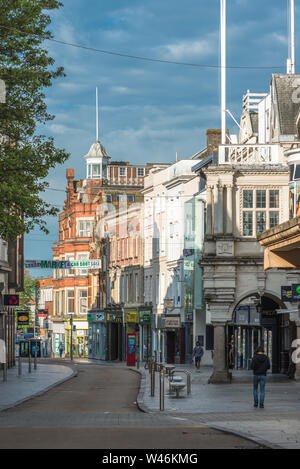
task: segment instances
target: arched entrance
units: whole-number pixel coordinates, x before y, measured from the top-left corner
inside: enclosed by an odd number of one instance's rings
[[[291,326],[287,314],[278,314],[276,310],[283,308],[284,304],[272,294],[264,293],[261,297],[257,294],[252,295],[240,301],[235,307],[233,311],[233,319],[231,324],[228,324],[227,330],[228,344],[228,364],[229,368],[237,370],[249,370],[252,358],[256,349],[259,345],[263,346],[265,352],[269,357],[271,364],[271,373],[287,372],[289,361],[289,349],[292,333]]]

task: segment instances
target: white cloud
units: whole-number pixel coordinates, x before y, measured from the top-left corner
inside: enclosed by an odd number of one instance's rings
[[[130,88],[122,86],[114,86],[111,88],[114,93],[121,94],[133,94],[137,93],[137,90]]]
[[[189,40],[184,40],[171,44],[164,45],[159,47],[158,49],[161,53],[165,59],[186,60],[190,58],[198,58],[206,57],[215,53],[216,51],[216,41],[215,34],[210,34],[208,38],[203,39]]]

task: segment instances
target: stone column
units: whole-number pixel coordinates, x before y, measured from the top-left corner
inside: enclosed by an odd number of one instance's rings
[[[214,233],[217,234],[222,234],[224,229],[223,228],[223,188],[224,187],[219,184],[218,184],[215,189],[216,197],[215,196],[214,211]]]
[[[206,221],[206,234],[212,234],[212,205],[213,201],[212,192],[212,186],[208,186],[207,189],[207,203],[206,208],[207,206]]]
[[[233,188],[231,185],[227,185],[227,208],[226,227],[226,233],[228,234],[232,234],[233,230],[233,214],[232,195]]]
[[[226,350],[227,350],[225,341],[226,339],[226,327],[225,323],[213,323],[214,329],[214,348],[213,369],[213,373],[208,382],[208,383],[213,384],[231,383],[231,374],[228,370],[226,356]]]

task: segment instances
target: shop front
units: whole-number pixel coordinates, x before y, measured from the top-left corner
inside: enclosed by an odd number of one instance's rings
[[[140,361],[147,361],[152,354],[152,336],[151,325],[152,311],[152,307],[145,306],[139,308],[139,313],[140,335]]]
[[[184,328],[181,328],[181,320],[180,315],[164,315],[164,329],[166,341],[166,361],[168,364],[181,363],[182,358],[180,353],[183,345],[184,333]]]
[[[63,321],[54,319],[50,322],[52,322],[52,328],[50,332],[51,340],[51,354],[55,359],[55,357],[59,357],[59,346],[60,342],[63,344],[65,353],[66,353],[65,334],[65,325]]]
[[[127,339],[128,335],[133,334],[135,334],[135,347],[136,357],[140,357],[140,345],[139,322],[139,312],[138,308],[124,308],[124,314],[125,336],[126,340],[125,349],[125,359],[127,359]]]
[[[72,343],[73,358],[88,358],[88,337],[89,329],[87,320],[79,318],[73,319],[72,332],[71,329],[71,319],[68,318],[65,322],[65,355],[70,358],[71,354],[71,341]]]
[[[265,353],[270,359],[272,373],[287,373],[289,364],[289,349],[292,332],[292,327],[286,314],[278,314],[276,309],[280,307],[271,299],[266,297],[262,297],[260,306],[249,304],[241,305],[234,310],[234,324],[228,326],[227,333],[227,344],[228,362],[229,368],[239,370],[250,370],[252,358],[258,346],[262,346]]]
[[[107,328],[106,323],[106,314],[104,310],[91,310],[88,312],[89,334],[89,338],[88,357],[93,359],[106,360],[106,332]]]
[[[120,361],[124,360],[124,354],[123,347],[124,349],[123,326],[123,313],[122,309],[105,309],[106,317],[106,360],[118,360]]]

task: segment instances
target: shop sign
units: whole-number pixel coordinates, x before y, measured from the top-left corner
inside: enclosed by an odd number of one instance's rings
[[[140,316],[140,324],[150,324],[151,320],[152,310],[150,309],[148,310],[140,310],[139,314]]]
[[[180,328],[181,323],[180,318],[180,316],[176,317],[175,316],[171,317],[165,316],[165,328]]]
[[[57,260],[26,260],[24,263],[26,268],[34,268],[57,269],[71,269],[76,268],[97,269],[101,269],[101,259],[91,259],[89,260],[79,261],[73,260],[75,261]]]
[[[281,286],[281,297],[282,301],[292,301],[292,287],[290,286]]]
[[[121,323],[123,322],[123,316],[122,314],[120,315],[119,313],[119,315],[115,313],[107,313],[107,321]]]
[[[300,301],[300,284],[292,284],[292,300],[295,301]]]
[[[186,321],[193,321],[193,311],[190,311],[186,313]]]
[[[23,325],[29,325],[29,313],[26,311],[19,311],[17,314],[17,322],[18,326]]]
[[[38,317],[42,317],[47,318],[48,316],[48,310],[39,309],[38,312]]]
[[[195,251],[195,249],[188,248],[184,248],[186,249],[183,249],[183,256],[186,257],[190,257],[194,255]]]
[[[137,323],[139,322],[138,313],[137,311],[130,311],[125,313],[125,322],[130,323]]]
[[[184,262],[184,270],[189,270],[193,271],[194,269],[194,261],[186,260]]]

